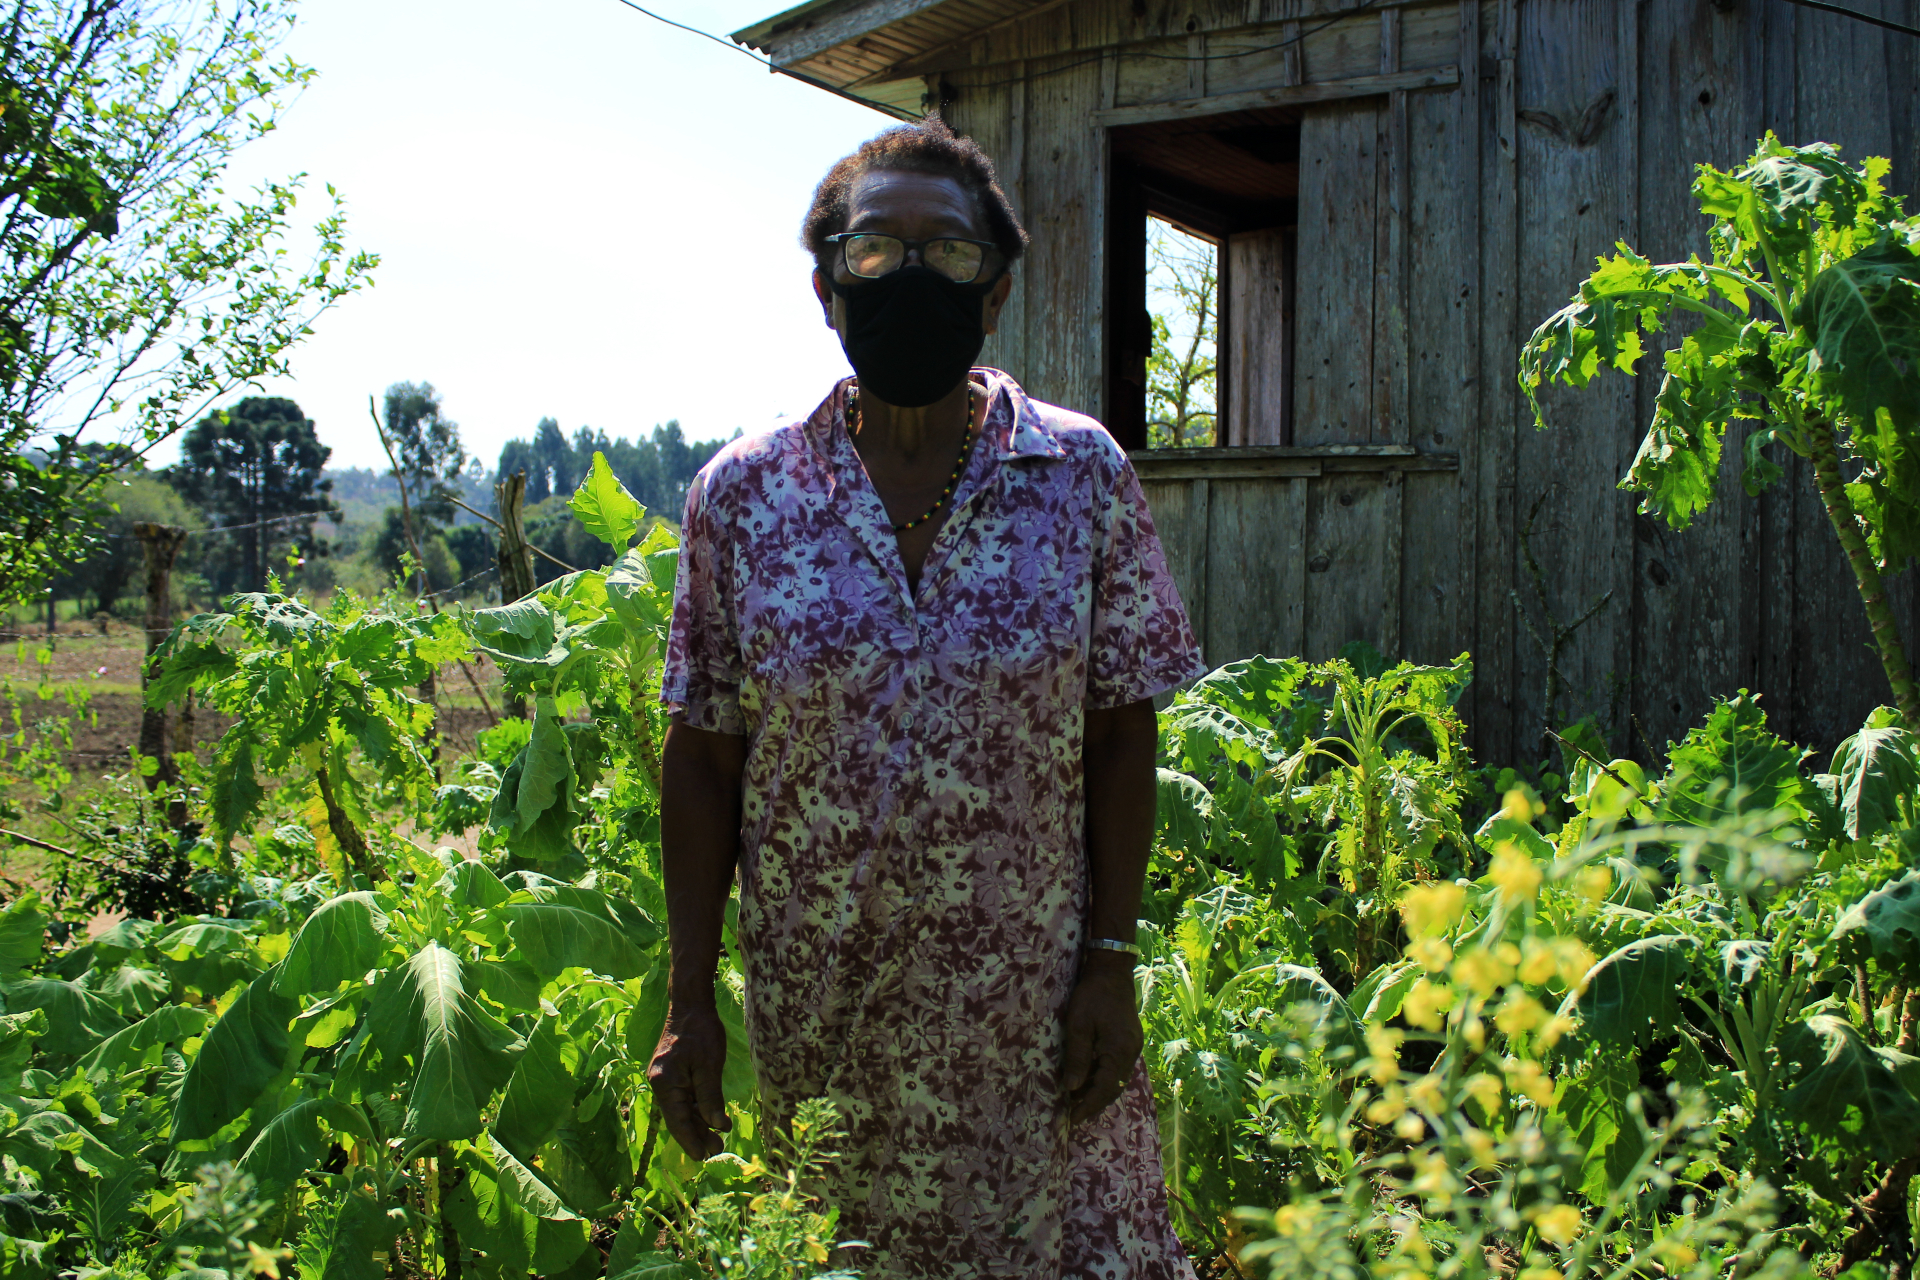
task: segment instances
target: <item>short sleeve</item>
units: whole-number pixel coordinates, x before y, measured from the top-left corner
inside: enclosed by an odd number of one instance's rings
[[[729,567],[731,558],[726,529],[714,510],[705,472],[690,487],[685,509],[672,619],[663,667],[661,702],[693,728],[736,735],[747,733],[740,706],[742,663]]]
[[[1133,468],[1122,459],[1096,528],[1100,541],[1095,560],[1089,673],[1086,704],[1090,709],[1107,709],[1146,699],[1205,674],[1206,668]]]

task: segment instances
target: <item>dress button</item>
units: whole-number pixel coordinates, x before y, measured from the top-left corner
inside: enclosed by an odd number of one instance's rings
[[[900,722],[903,728],[911,728],[913,724],[913,717],[911,713],[904,713],[901,717]]]
[[[902,815],[895,820],[895,826],[897,831],[902,834],[907,834],[911,832],[913,824],[910,818]]]

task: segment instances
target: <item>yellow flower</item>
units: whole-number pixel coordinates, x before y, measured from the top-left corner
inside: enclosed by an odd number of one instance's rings
[[[290,1251],[282,1250],[269,1251],[254,1243],[248,1241],[249,1269],[255,1274],[267,1275],[272,1280],[280,1280],[279,1262],[291,1256]]]
[[[1445,1014],[1454,1004],[1455,992],[1448,986],[1435,983],[1423,977],[1410,990],[1402,1006],[1402,1013],[1411,1025],[1429,1031],[1438,1030],[1442,1026]]]
[[[1410,1185],[1411,1190],[1424,1195],[1448,1195],[1458,1190],[1458,1183],[1449,1170],[1445,1155],[1436,1151],[1412,1153],[1411,1160],[1417,1175]]]
[[[1498,1114],[1502,1105],[1504,1090],[1499,1078],[1489,1073],[1478,1073],[1461,1082],[1463,1091],[1479,1105],[1489,1120]]]
[[[1436,1114],[1444,1109],[1445,1101],[1443,1082],[1439,1076],[1429,1073],[1416,1080],[1408,1089],[1408,1093],[1415,1104],[1424,1110]]]
[[[1409,1142],[1420,1142],[1426,1135],[1426,1126],[1424,1121],[1416,1112],[1406,1111],[1394,1124],[1394,1131],[1397,1137]]]
[[[1550,945],[1554,953],[1561,981],[1568,987],[1577,991],[1584,989],[1586,976],[1597,962],[1597,958],[1589,948],[1577,938],[1565,937],[1555,937]]]
[[[1563,1273],[1557,1269],[1540,1267],[1529,1267],[1520,1271],[1517,1280],[1564,1280]]]
[[[1548,1016],[1543,1006],[1531,996],[1516,989],[1511,992],[1495,1017],[1495,1025],[1504,1033],[1510,1036],[1527,1032],[1542,1024]]]
[[[1511,905],[1533,900],[1544,877],[1542,869],[1533,859],[1511,842],[1504,841],[1497,845],[1488,878],[1501,890],[1503,899]]]
[[[1388,1087],[1382,1095],[1368,1106],[1365,1114],[1368,1121],[1375,1124],[1390,1124],[1401,1118],[1406,1113],[1405,1092],[1396,1084]]]
[[[1540,1211],[1534,1218],[1534,1226],[1542,1238],[1555,1245],[1569,1244],[1583,1229],[1584,1223],[1577,1209],[1568,1204],[1558,1204]]]
[[[1584,868],[1576,875],[1574,885],[1576,892],[1596,904],[1604,901],[1613,886],[1613,875],[1611,869],[1603,864],[1593,864]]]
[[[1656,1243],[1653,1248],[1670,1270],[1690,1265],[1699,1259],[1697,1252],[1689,1246],[1674,1240],[1663,1240]]]
[[[1461,1027],[1463,1037],[1473,1052],[1478,1053],[1484,1050],[1486,1041],[1486,1025],[1478,1016],[1465,1019]]]
[[[1551,945],[1535,938],[1528,938],[1525,942],[1522,960],[1516,968],[1521,981],[1529,985],[1541,985],[1551,980],[1558,968],[1557,954]]]
[[[1542,1107],[1550,1105],[1553,1100],[1554,1088],[1552,1080],[1536,1061],[1509,1061],[1507,1065],[1508,1084],[1512,1091],[1526,1096]]]
[[[1546,811],[1543,803],[1536,803],[1524,790],[1514,789],[1505,793],[1503,800],[1503,816],[1515,822],[1530,824],[1533,819]]]
[[[1539,1034],[1540,1041],[1547,1048],[1553,1048],[1565,1034],[1573,1029],[1575,1024],[1571,1019],[1556,1014],[1541,1027]]]
[[[1459,922],[1465,910],[1467,895],[1466,887],[1450,882],[1418,884],[1409,889],[1401,899],[1400,908],[1409,934],[1417,938],[1443,933]]]
[[[1390,1028],[1370,1027],[1366,1030],[1371,1074],[1378,1083],[1389,1084],[1400,1076],[1397,1059],[1399,1046],[1403,1038],[1403,1034]]]
[[[1426,937],[1413,942],[1406,950],[1407,957],[1419,964],[1428,972],[1439,972],[1450,962],[1454,954],[1451,945],[1442,938]]]
[[[1468,1128],[1462,1132],[1461,1137],[1471,1154],[1473,1162],[1471,1167],[1483,1167],[1494,1163],[1494,1158],[1496,1145],[1494,1139],[1483,1130],[1476,1128]]]
[[[1484,948],[1477,947],[1456,956],[1452,973],[1456,981],[1478,996],[1489,998],[1499,987],[1512,980],[1515,967],[1497,954]]]

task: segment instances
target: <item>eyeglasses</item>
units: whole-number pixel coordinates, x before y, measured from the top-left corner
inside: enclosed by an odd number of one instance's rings
[[[856,278],[877,279],[897,270],[904,262],[909,249],[919,249],[924,266],[957,283],[971,283],[977,280],[985,266],[987,251],[996,247],[992,242],[946,237],[923,240],[908,240],[885,234],[848,232],[827,237],[827,242],[840,246],[846,268]]]

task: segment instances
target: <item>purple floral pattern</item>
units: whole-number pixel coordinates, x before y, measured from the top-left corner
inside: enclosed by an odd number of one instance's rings
[[[847,433],[843,381],[808,420],[730,444],[701,473],[690,494],[662,699],[695,727],[749,736],[739,877],[748,1034],[768,1120],[779,1125],[806,1097],[832,1097],[849,1132],[829,1196],[842,1210],[842,1234],[873,1246],[853,1261],[871,1277],[1190,1280],[1193,1273],[1169,1223],[1151,1088],[1141,1063],[1122,1098],[1095,1120],[1070,1129],[1058,1091],[1063,1009],[1077,972],[1087,898],[1081,758],[1085,711],[1146,699],[1205,670],[1135,477],[1120,447],[1094,420],[1032,400],[1002,372],[975,369],[989,396],[984,428],[912,595],[889,522]]]

